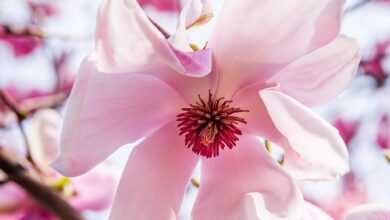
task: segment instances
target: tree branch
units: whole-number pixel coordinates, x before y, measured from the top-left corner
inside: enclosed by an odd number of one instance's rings
[[[54,190],[39,182],[32,178],[21,165],[11,159],[4,154],[0,146],[0,169],[4,171],[7,175],[9,180],[14,182],[24,189],[27,192],[38,202],[44,207],[52,212],[62,220],[84,220],[80,213],[73,208],[58,194]]]
[[[1,27],[2,27],[5,34],[7,34],[15,36],[25,36],[34,37],[42,39],[47,38],[54,38],[62,40],[86,40],[89,38],[87,37],[75,36],[59,33],[53,33],[45,31],[40,27],[36,25],[34,25],[22,26],[22,27],[4,24],[0,26]]]
[[[28,114],[24,112],[20,109],[19,108],[17,104],[8,93],[3,90],[0,89],[0,100],[17,116],[18,120],[18,121],[22,121],[27,115]]]

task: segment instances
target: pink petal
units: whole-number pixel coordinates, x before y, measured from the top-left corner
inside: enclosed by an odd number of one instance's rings
[[[173,47],[171,47],[172,50],[180,61],[182,65],[186,67],[185,74],[186,76],[195,77],[203,77],[207,75],[211,72],[211,65],[212,61],[211,50],[209,49],[204,49],[197,51],[193,51],[187,52],[179,50]]]
[[[272,77],[269,81],[271,82],[280,83],[281,89],[284,93],[288,94],[306,105],[316,105],[328,102],[341,92],[349,83],[355,74],[359,63],[360,57],[356,43],[352,39],[345,37],[339,37],[327,45],[308,54],[290,64]]]
[[[201,77],[210,73],[211,69],[211,54],[209,50],[202,53],[196,52],[196,55],[184,54],[180,53],[176,50],[174,50],[168,41],[164,36],[152,23],[139,5],[136,0],[115,0],[105,0],[102,5],[98,18],[96,41],[96,48],[95,52],[99,63],[99,69],[109,72],[121,72],[150,70],[152,63],[154,67],[163,68],[171,68],[181,74],[193,77]],[[170,73],[175,75],[175,72]]]
[[[19,209],[21,210],[18,210],[14,212],[12,212],[0,213],[0,220],[17,220],[21,219],[26,216],[26,211],[28,210],[23,209]]]
[[[59,154],[59,137],[61,118],[60,114],[54,110],[50,109],[45,109],[39,111],[35,113],[31,120],[30,126],[27,132],[28,137],[29,141],[31,155],[34,161],[39,164],[42,169],[47,169],[47,166],[57,158]]]
[[[313,44],[317,47],[323,46],[316,41],[324,44],[333,39],[337,34],[339,25],[338,20],[339,16],[330,16],[335,14],[339,14],[343,1],[339,0],[327,0],[323,1],[309,0],[295,0],[285,1],[281,0],[269,1],[246,0],[236,1],[231,0],[225,2],[220,15],[216,23],[214,31],[208,45],[212,48],[215,59],[216,68],[218,72],[223,72],[220,81],[222,94],[228,96],[230,91],[243,87],[250,83],[267,79],[287,64],[314,49]],[[321,36],[321,40],[315,39]],[[326,34],[322,37],[321,32]],[[329,26],[318,26],[325,24]]]
[[[278,139],[282,136],[273,123],[273,122],[269,116],[266,108],[263,101],[259,97],[259,91],[267,88],[275,86],[273,85],[259,84],[255,84],[239,90],[233,95],[233,99],[234,103],[238,108],[249,110],[249,112],[242,115],[242,116],[248,123],[241,128],[244,133],[249,133],[253,135],[260,136],[264,138],[272,140]]]
[[[202,24],[207,22],[213,17],[213,12],[211,6],[210,0],[190,0],[186,2],[184,7],[180,13],[178,22],[175,34],[170,37],[169,40],[175,47],[184,50],[190,51],[194,50],[190,47],[190,43],[187,34],[187,30],[193,26],[198,24]],[[209,52],[209,49],[204,50]]]
[[[0,31],[0,42],[3,42],[8,44],[12,49],[13,53],[15,57],[22,57],[31,54],[36,49],[43,45],[43,41],[41,39],[37,37],[25,36],[18,36],[1,32],[1,29]],[[4,28],[0,24],[0,29]]]
[[[390,219],[390,208],[389,206],[370,204],[365,205],[359,206],[351,210],[350,211],[347,215],[345,219],[346,220],[386,220]]]
[[[174,90],[163,82],[150,75],[133,73],[111,74],[97,71],[93,60],[86,60],[82,65],[78,79],[70,97],[65,115],[61,141],[61,155],[54,166],[64,174],[73,176],[82,174],[103,160],[119,147],[126,144],[137,140],[152,133],[169,121],[173,120],[178,110],[183,104],[182,100]]]
[[[30,201],[27,194],[17,185],[13,183],[8,183],[0,186],[0,213],[10,212],[14,212],[15,210],[20,209],[27,205]]]
[[[117,220],[125,218],[128,219],[147,220],[156,219],[166,220],[177,219],[177,214],[188,181],[196,164],[196,156],[184,146],[184,140],[178,135],[175,123],[170,123],[140,144],[131,154],[120,184],[117,193],[110,219]]]
[[[312,38],[310,49],[316,49],[332,41],[338,34],[340,29],[345,1],[346,0],[326,0],[326,6],[318,17],[315,24],[315,30],[314,35]]]
[[[303,201],[299,190],[291,177],[269,156],[261,142],[254,136],[242,136],[237,147],[233,148],[233,151],[213,159],[203,159],[201,166],[201,181],[198,196],[193,209],[193,220],[238,219],[261,219],[256,210],[264,203],[267,211],[274,216],[285,217],[289,219],[295,219],[296,216],[300,216]]]
[[[104,209],[109,207],[112,201],[115,190],[115,179],[108,169],[104,169],[100,168],[92,171],[86,174],[72,179],[72,182],[77,193],[75,197],[70,200],[70,204],[79,210],[99,210]]]
[[[285,166],[295,172],[297,178],[332,178],[336,176],[345,174],[349,170],[347,149],[338,131],[326,121],[322,119],[309,109],[297,101],[278,91],[270,89],[265,89],[259,93],[264,102],[270,116],[275,126],[284,137],[280,140],[276,141],[284,147],[287,155]]]
[[[305,203],[305,207],[304,216],[302,220],[333,220],[329,215],[324,212],[324,211],[310,203],[306,202]]]

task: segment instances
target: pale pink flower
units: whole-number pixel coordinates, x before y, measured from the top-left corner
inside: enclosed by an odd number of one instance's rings
[[[364,205],[358,206],[350,210],[347,216],[346,216],[345,220],[389,220],[390,218],[390,207],[388,206],[377,204],[366,204]]]
[[[131,153],[120,184],[111,216],[111,220],[130,219],[176,219],[185,188],[197,162],[201,160],[201,181],[199,193],[192,212],[193,220],[222,219],[260,219],[259,206],[269,211],[270,215],[292,219],[301,217],[302,196],[292,178],[271,158],[257,138],[261,136],[282,146],[286,153],[284,167],[296,177],[304,179],[332,178],[348,171],[348,154],[344,143],[337,130],[306,107],[325,103],[336,96],[353,77],[359,61],[358,49],[354,41],[339,34],[340,21],[344,0],[299,0],[281,1],[230,0],[225,1],[206,49],[192,51],[185,36],[185,26],[188,13],[194,13],[194,8],[185,6],[179,21],[178,32],[169,39],[153,25],[135,0],[104,0],[98,18],[95,50],[81,65],[78,79],[68,102],[63,128],[61,157],[54,165],[66,175],[80,175],[102,161],[122,145],[145,138]],[[200,0],[190,2],[197,6],[198,16],[202,16],[205,10],[198,6]]]
[[[42,171],[47,171],[48,173],[52,173],[49,164],[53,162],[57,158],[59,154],[59,137],[61,117],[57,111],[50,109],[44,109],[40,110],[34,114],[30,121],[29,128],[26,132],[28,138],[31,156],[34,162],[39,166]]]

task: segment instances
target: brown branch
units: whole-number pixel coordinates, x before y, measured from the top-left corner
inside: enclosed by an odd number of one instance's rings
[[[25,129],[23,123],[24,119],[31,113],[39,109],[44,108],[56,107],[64,102],[66,98],[66,94],[62,93],[45,96],[41,97],[31,98],[26,100],[20,104],[19,104],[5,91],[0,89],[0,99],[17,117],[17,124],[20,131],[23,137],[27,150],[27,159],[31,164],[37,172],[41,173],[41,170],[37,164],[36,164],[31,155],[30,149],[31,149]]]
[[[36,37],[41,39],[48,38],[54,38],[64,40],[87,40],[88,38],[87,36],[83,37],[79,36],[75,36],[58,33],[44,31],[42,28],[36,25],[23,26],[19,26],[9,25],[6,24],[1,26],[6,34],[14,36],[25,36]]]
[[[27,115],[27,113],[22,111],[18,106],[16,102],[6,91],[2,90],[0,90],[0,100],[17,116],[19,122],[25,119]]]
[[[0,90],[0,99],[17,117],[17,124],[19,129],[21,133],[26,146],[27,152],[27,159],[31,164],[37,171],[37,173],[41,171],[32,158],[30,150],[31,149],[26,132],[23,125],[23,120],[28,116],[28,112],[22,111],[19,107],[17,103],[6,91],[2,90]]]
[[[82,220],[84,219],[78,211],[73,208],[58,194],[54,190],[39,182],[32,178],[21,165],[14,161],[8,157],[2,152],[0,146],[0,169],[4,171],[7,175],[9,180],[14,182],[24,189],[27,192],[38,202],[44,207],[52,212],[62,220]]]
[[[67,93],[63,92],[57,92],[59,93],[54,93],[49,95],[41,96],[27,99],[21,102],[19,108],[24,112],[30,113],[40,109],[49,108],[56,108],[62,105],[65,101],[68,95]]]
[[[4,185],[5,184],[9,183],[10,180],[7,178],[3,179],[1,179],[0,182],[0,186]]]
[[[5,91],[0,89],[0,100],[15,114],[16,114],[19,121],[23,121],[29,114],[40,109],[49,108],[56,108],[64,103],[69,93],[61,92],[55,93],[43,96],[30,98],[24,100],[18,103]]]

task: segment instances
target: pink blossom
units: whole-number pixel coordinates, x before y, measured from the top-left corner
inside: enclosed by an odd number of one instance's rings
[[[42,45],[42,40],[39,38],[34,36],[26,35],[16,35],[12,33],[8,30],[6,26],[0,24],[0,42],[4,42],[10,46],[13,52],[16,57],[19,57],[27,55],[31,53],[37,48]]]
[[[340,134],[347,146],[349,145],[351,141],[354,137],[360,125],[360,122],[356,120],[347,120],[342,118],[338,118],[334,121],[333,125],[339,130]]]
[[[95,50],[84,61],[80,68],[78,78],[69,100],[65,116],[61,142],[61,156],[54,166],[67,176],[81,175],[106,158],[120,146],[144,138],[131,153],[121,181],[111,215],[111,220],[128,219],[175,219],[188,181],[197,162],[201,161],[201,181],[198,196],[192,211],[192,219],[261,219],[259,210],[265,210],[274,218],[300,219],[303,203],[302,196],[290,174],[299,179],[315,179],[332,178],[348,171],[348,154],[344,143],[337,130],[307,107],[326,103],[344,89],[354,75],[359,62],[358,50],[355,42],[347,37],[339,35],[340,19],[344,1],[326,0],[257,1],[253,0],[225,1],[206,49],[192,50],[186,37],[187,13],[194,13],[193,7],[185,7],[181,14],[177,33],[168,39],[153,25],[135,0],[121,1],[104,0],[99,12]],[[279,166],[267,152],[257,135],[283,146],[286,153],[284,167]],[[198,17],[204,11],[199,8]]]
[[[383,205],[379,204],[367,204],[359,206],[358,206],[350,210],[345,220],[386,220],[390,219],[390,207],[388,206]]]
[[[383,114],[381,118],[379,123],[377,132],[376,141],[377,144],[381,149],[386,150],[390,149],[390,124],[389,117],[385,114]]]
[[[374,54],[370,57],[366,59],[362,60],[361,64],[360,65],[363,70],[365,74],[371,77],[375,80],[377,86],[379,87],[383,86],[385,82],[388,77],[389,73],[385,71],[383,64],[384,60],[387,56],[387,52],[386,51],[390,44],[390,40],[385,40],[387,41],[380,42],[376,45]]]
[[[179,0],[138,0],[139,4],[143,6],[146,6],[150,5],[154,7],[159,10],[165,11],[169,11],[176,12],[180,11],[181,7],[181,1]]]

